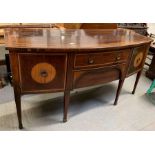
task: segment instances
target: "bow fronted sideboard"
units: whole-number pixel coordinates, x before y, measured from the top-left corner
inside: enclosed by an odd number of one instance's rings
[[[134,88],[132,93],[134,94],[142,71],[145,60],[151,41],[151,39],[136,33],[132,30],[118,29],[76,29],[64,29],[42,28],[7,28],[5,31],[5,39],[6,47],[9,51],[13,80],[14,93],[19,125],[19,129],[23,128],[22,122],[21,103],[21,95],[33,93],[63,92],[64,92],[64,114],[63,121],[67,122],[67,113],[70,97],[70,92],[74,89],[96,85],[110,82],[115,80],[119,80],[118,87],[114,104],[116,106],[118,99],[125,78],[136,73],[138,74],[135,83]]]

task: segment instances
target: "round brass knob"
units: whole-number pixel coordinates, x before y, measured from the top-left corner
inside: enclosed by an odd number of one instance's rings
[[[119,55],[116,59],[116,60],[120,60],[121,58]]]
[[[93,59],[89,59],[88,63],[91,64],[95,63],[94,62],[94,60]]]
[[[42,77],[47,77],[48,75],[47,71],[46,70],[42,70],[41,69],[40,74]]]

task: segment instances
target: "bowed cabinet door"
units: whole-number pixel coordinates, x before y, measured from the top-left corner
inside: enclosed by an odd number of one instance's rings
[[[35,53],[21,53],[18,55],[19,63],[19,69],[20,81],[20,85],[22,92],[26,93],[29,92],[49,92],[62,91],[65,89],[66,73],[67,62],[67,58],[66,54],[59,54]]]
[[[132,56],[130,62],[128,71],[127,76],[129,76],[141,70],[143,67],[146,57],[148,49],[146,45],[142,45],[144,46],[135,47],[133,50]]]

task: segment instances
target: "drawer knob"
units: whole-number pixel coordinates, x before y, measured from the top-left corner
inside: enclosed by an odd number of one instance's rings
[[[119,55],[116,59],[116,60],[120,60],[121,58]]]
[[[41,72],[40,70],[40,75],[43,77],[47,77],[48,75],[47,71],[46,70],[42,70]]]
[[[88,63],[91,64],[95,63],[94,62],[94,60],[93,59],[89,59]]]

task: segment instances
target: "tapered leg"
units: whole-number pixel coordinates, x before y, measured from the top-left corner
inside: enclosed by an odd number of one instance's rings
[[[124,79],[120,79],[119,82],[117,90],[116,97],[114,103],[114,105],[117,105],[117,102],[122,88],[124,81]]]
[[[132,94],[134,94],[138,83],[141,75],[142,71],[140,71],[137,73],[136,80],[134,86],[134,90],[133,88]]]
[[[15,101],[17,113],[18,121],[19,125],[19,129],[23,129],[22,121],[22,117],[21,106],[21,94],[16,90],[14,91],[15,95]]]
[[[63,122],[67,122],[67,117],[68,107],[70,99],[70,91],[65,91],[64,94],[64,110],[63,108],[64,111]]]

